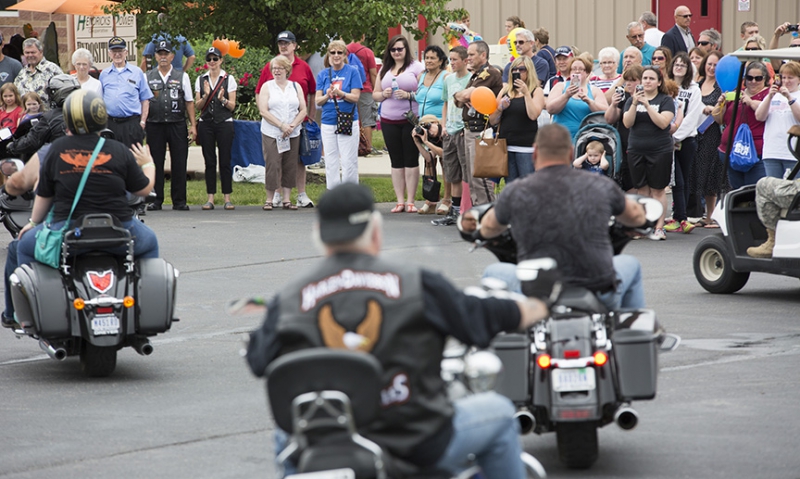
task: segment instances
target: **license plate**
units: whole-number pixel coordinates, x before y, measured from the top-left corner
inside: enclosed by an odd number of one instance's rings
[[[113,314],[106,314],[102,315],[98,315],[93,318],[91,323],[92,331],[94,336],[109,335],[113,335],[118,334],[120,327],[119,318]]]
[[[341,469],[317,472],[297,474],[286,476],[285,479],[355,479],[355,472],[349,468]]]
[[[557,392],[586,391],[596,389],[595,372],[593,368],[579,368],[577,369],[553,369],[551,377],[553,390]]]

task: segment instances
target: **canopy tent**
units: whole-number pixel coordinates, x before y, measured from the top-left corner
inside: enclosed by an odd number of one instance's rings
[[[789,47],[787,48],[783,48],[767,50],[754,50],[750,51],[742,50],[731,53],[730,55],[743,61],[752,60],[761,60],[762,58],[779,59],[784,59],[800,61],[800,48],[796,47]]]
[[[53,13],[68,14],[90,16],[98,16],[107,15],[102,8],[118,5],[118,2],[107,0],[24,0],[14,5],[7,8],[10,10],[17,10],[47,13]]]

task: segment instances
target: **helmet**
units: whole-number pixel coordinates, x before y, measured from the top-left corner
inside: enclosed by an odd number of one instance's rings
[[[51,78],[48,85],[47,91],[50,101],[57,107],[62,107],[68,95],[72,92],[81,88],[81,86],[76,77],[65,74],[60,74]]]
[[[104,129],[106,125],[108,116],[105,104],[101,96],[92,91],[80,89],[69,95],[64,103],[62,110],[64,122],[68,130],[74,134],[79,135],[98,132]]]

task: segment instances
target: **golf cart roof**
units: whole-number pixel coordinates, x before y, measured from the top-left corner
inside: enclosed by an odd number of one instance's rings
[[[800,48],[794,47],[789,47],[785,48],[764,50],[755,50],[749,51],[743,50],[732,52],[730,55],[738,58],[743,61],[752,60],[760,60],[764,58],[777,59],[785,59],[797,61],[800,61]]]

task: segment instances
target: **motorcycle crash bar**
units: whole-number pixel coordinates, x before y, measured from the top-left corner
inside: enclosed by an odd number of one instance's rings
[[[65,349],[61,347],[54,348],[48,341],[44,339],[40,339],[39,344],[42,350],[44,350],[50,358],[55,360],[62,361],[67,357],[67,353]]]
[[[637,426],[639,418],[638,413],[633,409],[629,407],[625,406],[618,409],[614,416],[614,420],[619,427],[624,430],[632,430]]]

